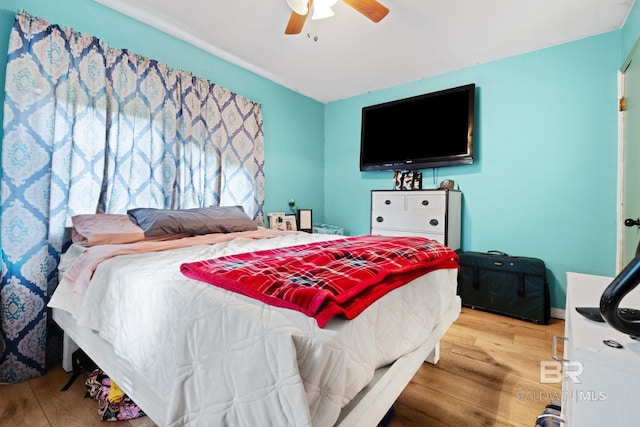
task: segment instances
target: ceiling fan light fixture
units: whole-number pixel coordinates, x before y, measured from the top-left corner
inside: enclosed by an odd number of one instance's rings
[[[308,9],[307,4],[308,4],[306,0],[287,0],[288,7],[289,6],[292,10],[292,11],[299,15],[303,16],[308,14]]]
[[[335,14],[331,8],[333,6],[337,3],[337,0],[315,0],[313,4],[313,14],[311,18],[312,20],[316,20],[328,18],[334,16]]]
[[[324,19],[335,15],[331,7],[337,3],[337,0],[306,0],[306,8],[305,5],[305,0],[286,0],[289,7],[293,10],[290,15],[285,31],[286,35],[300,34],[309,14],[313,20]],[[376,0],[344,0],[342,1],[367,18],[376,23],[383,19],[389,12],[388,8]]]
[[[312,16],[311,19],[314,20],[318,20],[328,18],[334,16],[335,14],[330,7],[324,8],[314,7],[314,11]]]

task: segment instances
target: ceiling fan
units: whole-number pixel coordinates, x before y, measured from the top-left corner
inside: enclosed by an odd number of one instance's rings
[[[292,10],[292,12],[285,30],[285,34],[298,34],[301,32],[307,17],[312,8],[314,0],[287,0],[288,5]],[[377,23],[385,17],[390,10],[376,0],[342,0],[347,4],[372,21]],[[333,16],[333,11],[329,8],[337,2],[337,0],[315,0],[314,12],[312,19],[320,19],[326,17]]]

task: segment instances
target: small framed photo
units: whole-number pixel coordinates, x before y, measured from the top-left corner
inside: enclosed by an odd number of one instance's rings
[[[275,213],[270,213],[268,214],[269,222],[269,228],[271,229],[280,230],[284,230],[285,228],[285,224],[284,220],[285,214],[282,212],[277,212]]]
[[[297,231],[296,216],[294,215],[285,215],[284,218],[284,229],[287,231]]]
[[[403,176],[403,174],[402,176],[403,171],[395,170],[394,173],[394,184],[393,189],[396,190],[402,190]]]
[[[413,190],[413,179],[414,175],[412,171],[405,171],[402,173],[401,188],[403,190]]]
[[[422,172],[414,172],[413,181],[413,190],[422,190]]]
[[[299,226],[299,230],[311,233],[312,231],[312,209],[299,209],[298,212]]]
[[[422,190],[422,173],[409,170],[394,170],[394,190]]]

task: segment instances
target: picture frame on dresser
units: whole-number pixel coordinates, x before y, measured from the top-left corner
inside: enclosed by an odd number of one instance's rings
[[[311,233],[313,228],[312,223],[312,209],[298,209],[298,227],[300,231]]]
[[[422,190],[422,173],[417,171],[405,170],[394,170],[394,190],[406,191],[417,190]]]
[[[294,215],[285,215],[284,218],[284,229],[287,231],[297,231],[297,225],[296,216]]]
[[[285,229],[285,216],[284,212],[275,212],[271,213],[268,213],[267,215],[270,229],[283,230]]]

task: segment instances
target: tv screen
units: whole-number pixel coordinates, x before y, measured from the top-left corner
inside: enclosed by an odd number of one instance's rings
[[[360,171],[429,168],[473,163],[473,136],[475,89],[475,84],[462,86],[381,104],[363,107],[362,112]]]

